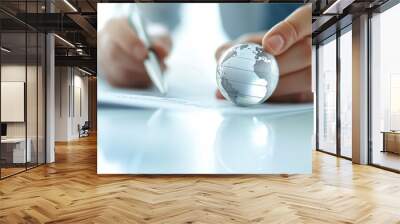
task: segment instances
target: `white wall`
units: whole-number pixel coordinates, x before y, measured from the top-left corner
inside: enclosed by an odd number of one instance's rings
[[[69,67],[56,67],[56,80],[55,87],[56,85],[55,98],[55,120],[56,125],[55,138],[56,141],[67,141],[79,138],[78,128],[78,124],[83,125],[88,119],[88,78],[81,72],[78,69]],[[79,107],[81,105],[81,112]]]
[[[70,83],[69,68],[65,67],[56,67],[55,70],[55,111],[55,141],[67,141],[69,137],[68,136],[68,132],[69,127],[68,123],[69,111],[68,112],[69,105],[68,101],[69,99],[68,92],[69,92],[68,88]]]
[[[18,81],[25,82],[26,69],[25,65],[2,65],[1,68],[1,81]],[[24,122],[8,122],[7,125],[7,137],[25,137],[25,126],[26,126]],[[5,110],[7,108],[1,108],[1,110]]]
[[[75,85],[74,91],[75,97],[74,95],[75,105],[73,109],[74,111],[75,109],[75,113],[73,113],[72,126],[73,127],[71,131],[72,136],[77,137],[78,137],[79,133],[77,128],[78,124],[83,125],[85,121],[88,121],[88,80],[87,76],[84,77],[80,75],[83,73],[79,73],[79,75],[75,75],[74,78],[74,87]]]
[[[2,65],[1,68],[1,81],[12,81],[25,82],[26,69],[25,65]],[[7,123],[7,136],[10,137],[24,137],[25,135],[25,123],[23,122],[10,122],[12,123]],[[6,110],[6,108],[1,108],[1,110]],[[28,71],[29,70],[33,69],[28,67]],[[28,74],[30,74],[29,71]]]
[[[36,113],[32,113],[32,111],[36,111],[37,104],[36,93],[36,79],[32,76],[36,77],[36,66],[29,66],[25,67],[25,65],[1,65],[1,81],[5,82],[10,81],[26,82],[25,77],[26,79],[26,70],[27,72],[27,76],[30,87],[35,85],[35,88],[27,88],[27,106],[30,107],[27,112],[28,128],[28,136],[29,138],[30,128],[33,130],[36,130],[36,123],[37,117]],[[25,122],[7,122],[7,133],[8,137],[25,137]],[[1,108],[1,110],[5,110],[8,108]]]
[[[45,132],[44,128],[45,124],[44,115],[44,102],[45,98],[44,93],[45,93],[43,80],[44,76],[41,66],[37,67],[28,65],[28,66],[17,64],[5,64],[1,66],[2,82],[24,82],[26,85],[26,107],[24,104],[22,107],[17,109],[3,106],[1,109],[4,114],[4,112],[13,113],[17,113],[17,111],[6,111],[9,110],[19,110],[23,117],[26,111],[27,119],[20,122],[7,122],[7,137],[12,138],[24,138],[25,134],[29,140],[31,151],[32,161],[36,163],[36,158],[39,158],[39,164],[44,162],[45,139],[44,138]],[[2,95],[2,98],[10,98],[6,95]],[[24,94],[24,90],[22,90],[21,94]],[[2,94],[4,94],[3,89],[2,90]]]

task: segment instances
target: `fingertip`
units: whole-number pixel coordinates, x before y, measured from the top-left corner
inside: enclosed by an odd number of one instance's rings
[[[158,39],[154,41],[153,42],[151,48],[155,51],[158,57],[162,59],[166,58],[168,56],[172,46],[172,42],[168,42],[167,40],[163,39]]]
[[[161,60],[162,60],[168,56],[168,52],[161,46],[159,46],[155,44],[154,44],[150,47],[150,51],[151,51],[155,52],[156,56]]]
[[[228,48],[232,46],[232,43],[227,43],[225,44],[224,44],[217,49],[215,53],[215,58],[218,62],[219,59],[222,55]]]
[[[215,55],[214,55],[216,60],[218,61],[222,53],[222,49],[223,51],[222,47],[223,48],[222,46],[220,47],[216,50]]]
[[[285,41],[281,34],[277,33],[267,33],[269,34],[265,35],[262,41],[262,45],[265,51],[272,54],[273,55],[277,55],[281,54],[285,46]]]

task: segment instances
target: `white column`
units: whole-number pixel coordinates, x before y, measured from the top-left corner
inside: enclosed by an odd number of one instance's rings
[[[317,117],[316,110],[317,112],[316,108],[317,104],[316,99],[317,92],[316,91],[316,73],[317,75],[316,67],[316,63],[318,63],[316,60],[316,52],[317,50],[315,45],[312,45],[312,87],[310,88],[312,88],[314,103],[313,101],[314,109],[314,114],[313,112],[314,120],[313,118],[314,124],[314,129],[312,137],[312,148],[313,150],[316,149],[316,144],[317,138],[316,140],[317,132],[316,134],[317,129],[316,124],[317,126],[316,117]]]
[[[361,16],[353,20],[352,28],[353,32],[352,39],[352,65],[353,63],[352,70],[353,75],[352,84],[352,94],[353,95],[352,106],[352,159],[354,163],[363,164],[368,164],[368,38],[368,15],[361,15]]]
[[[47,50],[46,55],[46,60],[47,64],[46,71],[46,106],[46,139],[46,163],[51,163],[55,161],[55,147],[54,143],[55,125],[55,49],[54,34],[47,34],[46,39]]]

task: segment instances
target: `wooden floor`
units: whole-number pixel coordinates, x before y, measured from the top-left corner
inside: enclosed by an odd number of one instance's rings
[[[396,170],[400,170],[400,155],[398,154],[393,153],[389,152],[383,152],[376,150],[375,150],[373,154],[373,160],[374,164],[377,164],[382,166],[391,168]]]
[[[23,168],[1,168],[1,176],[2,178],[5,177],[21,172],[26,170],[25,167]]]
[[[315,172],[311,175],[214,176],[96,176],[96,140],[94,136],[80,141],[57,145],[56,155],[57,163],[40,167],[0,181],[0,223],[185,223],[394,223],[400,223],[400,175],[368,166],[353,165],[348,161],[315,151],[313,163]]]
[[[18,173],[26,171],[28,169],[36,168],[37,164],[30,164],[28,163],[26,168],[24,164],[20,165],[17,166],[19,167],[13,167],[1,168],[1,178],[5,178],[9,176],[14,175]]]

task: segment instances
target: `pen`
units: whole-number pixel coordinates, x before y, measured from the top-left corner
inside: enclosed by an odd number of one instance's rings
[[[138,36],[142,41],[149,51],[148,56],[144,63],[145,68],[150,78],[161,94],[166,94],[166,88],[163,80],[161,68],[160,64],[154,51],[150,48],[151,44],[149,37],[145,29],[144,24],[142,20],[140,15],[139,8],[136,4],[132,4],[130,9],[129,18],[129,23],[134,30]]]

